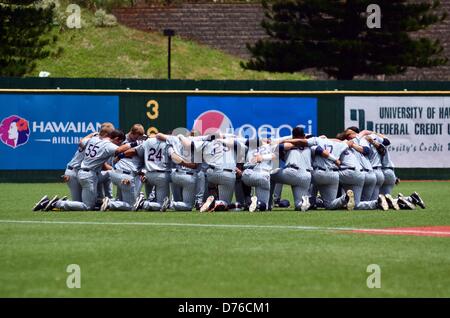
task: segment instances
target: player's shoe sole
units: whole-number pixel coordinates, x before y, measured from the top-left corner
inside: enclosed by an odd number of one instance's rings
[[[417,192],[414,192],[414,193],[409,196],[413,199],[413,200],[415,204],[419,206],[423,209],[427,208],[425,207],[425,203],[424,202],[420,196]]]
[[[100,206],[100,211],[107,211],[109,208],[110,199],[108,197],[104,197],[102,203],[101,208]]]
[[[355,205],[354,194],[352,190],[348,190],[346,194],[348,199],[347,204],[347,209],[348,211],[352,211],[355,207]]]
[[[133,211],[137,211],[142,208],[143,205],[145,201],[145,197],[143,193],[141,192],[138,197],[137,197],[132,209]]]
[[[382,194],[381,193],[378,197],[378,203],[382,210],[387,211],[389,208],[389,206],[387,202],[386,197]]]
[[[201,212],[207,212],[210,208],[210,207],[214,200],[214,196],[209,196],[203,205],[201,206],[200,211]]]
[[[402,193],[399,193],[398,196],[398,201],[399,206],[402,206],[404,210],[405,209],[415,210],[416,206],[408,200],[407,199]]]
[[[33,211],[37,211],[41,210],[45,208],[49,201],[49,199],[47,195],[46,195],[40,199],[34,206],[32,210]]]
[[[249,207],[249,211],[252,212],[254,212],[257,208],[257,200],[258,200],[256,196],[252,196],[251,199],[251,203]]]
[[[307,196],[302,196],[302,203],[300,208],[302,212],[306,212],[311,206],[309,199],[309,197]]]
[[[46,211],[51,211],[54,207],[55,209],[55,204],[59,199],[57,195],[56,195],[50,200],[49,201],[43,210]]]
[[[390,194],[386,194],[385,197],[389,207],[395,210],[400,210],[400,208],[396,200],[394,199],[393,198]]]
[[[161,206],[160,211],[161,212],[165,212],[168,208],[170,204],[170,202],[169,197],[165,197]]]

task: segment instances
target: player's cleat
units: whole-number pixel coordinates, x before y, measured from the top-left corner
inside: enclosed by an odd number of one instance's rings
[[[243,206],[238,202],[234,202],[236,203],[231,203],[228,208],[230,210],[228,211],[238,212],[243,211]]]
[[[40,199],[35,205],[32,210],[32,211],[36,211],[43,210],[48,203],[49,201],[49,199],[47,195],[46,195]]]
[[[55,207],[56,209],[56,204],[59,200],[58,196],[56,195],[50,200],[49,201],[43,210],[46,211],[50,211],[54,209]]]
[[[100,208],[100,211],[107,211],[109,209],[109,205],[110,199],[108,197],[104,197],[102,201],[102,204]]]
[[[386,194],[385,197],[386,200],[388,204],[389,208],[396,210],[400,210],[400,208],[397,202],[397,200],[393,199],[393,198],[390,194]]]
[[[198,211],[200,211],[201,206],[202,208],[203,202],[199,201],[198,201],[195,203],[195,209]]]
[[[412,200],[414,204],[419,206],[423,209],[425,209],[425,204],[424,202],[417,192],[414,192],[414,193],[410,195],[410,197]]]
[[[161,212],[165,212],[168,208],[170,204],[170,202],[169,197],[165,197],[161,206],[160,211]]]
[[[305,195],[306,196],[302,196],[302,202],[300,207],[301,211],[305,212],[308,211],[311,206],[309,198],[309,196]]]
[[[145,197],[144,193],[140,192],[139,196],[137,197],[132,209],[133,211],[137,211],[142,208],[143,205],[145,201]]]
[[[379,208],[380,208],[385,211],[387,211],[389,208],[389,206],[387,202],[386,198],[383,194],[379,194],[378,199],[378,204]]]
[[[286,208],[290,206],[290,204],[289,200],[283,199],[279,201],[278,206],[280,208]]]
[[[403,209],[415,210],[415,205],[408,200],[402,193],[399,193],[397,202],[398,202],[400,208]]]
[[[348,211],[352,211],[355,207],[354,192],[351,190],[347,190],[346,194],[347,208]]]
[[[201,206],[200,211],[201,212],[205,212],[209,210],[211,206],[214,201],[214,196],[209,196],[203,205]]]
[[[226,211],[228,210],[228,206],[225,201],[217,200],[216,200],[212,208],[209,209],[208,212],[221,211]]]
[[[256,196],[252,196],[251,199],[251,203],[249,207],[249,211],[252,212],[254,212],[257,208],[257,200],[258,200]]]

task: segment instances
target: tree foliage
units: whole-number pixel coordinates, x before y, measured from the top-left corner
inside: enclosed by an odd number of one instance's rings
[[[269,36],[248,47],[252,56],[248,62],[240,64],[246,69],[263,70],[274,72],[295,72],[310,68],[318,69],[337,79],[349,80],[358,75],[391,75],[403,73],[410,67],[424,68],[447,64],[447,58],[442,54],[443,48],[439,41],[424,37],[412,37],[411,32],[422,30],[445,19],[446,13],[437,13],[440,5],[439,1],[384,0],[375,1],[381,7],[381,28],[368,28],[367,24],[368,14],[365,10],[374,0],[307,0],[287,1],[262,1],[266,14],[262,25]]]
[[[17,1],[0,1],[0,76],[21,76],[32,71],[35,67],[35,61],[46,57],[51,53],[46,47],[51,43],[56,41],[56,37],[51,35],[53,15],[53,5],[45,6],[39,1],[23,0]]]

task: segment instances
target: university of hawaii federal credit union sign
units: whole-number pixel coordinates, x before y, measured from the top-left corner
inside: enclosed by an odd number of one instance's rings
[[[410,168],[450,168],[450,97],[433,97],[429,96],[413,97],[374,96],[372,97],[345,97],[345,126],[357,126],[361,129],[372,130],[385,135],[391,140],[391,144],[388,148],[397,167]]]

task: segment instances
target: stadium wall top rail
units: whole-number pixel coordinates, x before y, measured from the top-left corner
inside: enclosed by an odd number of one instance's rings
[[[0,78],[0,92],[8,92],[12,89],[28,89],[65,90],[72,89],[93,91],[94,90],[108,90],[107,93],[114,89],[116,93],[148,93],[154,91],[161,93],[197,93],[230,94],[237,90],[239,94],[272,94],[278,92],[282,94],[305,94],[304,92],[311,94],[349,94],[354,91],[359,94],[375,92],[381,94],[411,94],[415,93],[420,94],[450,94],[450,81],[320,81],[290,81],[268,80],[264,81],[246,80],[174,80],[152,79],[124,79],[102,78],[17,78],[13,77],[9,78]]]
[[[422,91],[413,90],[393,91],[363,90],[322,90],[316,91],[310,90],[298,91],[260,90],[153,90],[115,89],[0,89],[0,93],[12,93],[16,92],[23,93],[99,93],[147,93],[170,94],[216,94],[220,95],[235,94],[243,95],[244,94],[250,95],[267,94],[272,95],[276,94],[293,95],[308,95],[321,94],[344,95],[362,94],[363,95],[412,95],[445,95],[450,94],[450,90],[442,91]]]

